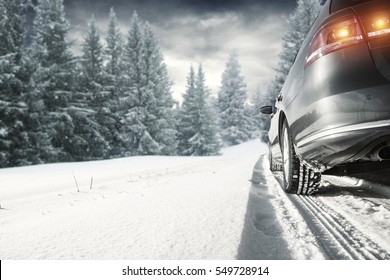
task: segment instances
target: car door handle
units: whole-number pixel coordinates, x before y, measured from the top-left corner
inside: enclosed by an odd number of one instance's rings
[[[277,98],[277,101],[281,102],[283,99],[283,97],[280,93]]]

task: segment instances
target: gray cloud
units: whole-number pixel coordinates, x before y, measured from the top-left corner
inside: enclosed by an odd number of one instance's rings
[[[126,13],[128,9],[132,10],[136,9],[147,20],[158,20],[165,17],[171,17],[178,14],[199,14],[232,11],[255,11],[259,9],[268,9],[276,12],[292,10],[295,6],[295,0],[276,0],[272,1],[266,0],[162,0],[104,0],[64,0],[64,3],[68,10],[87,10],[96,13],[100,11],[102,12],[108,10],[112,5],[118,10],[120,14]]]
[[[213,93],[217,94],[228,55],[234,49],[238,49],[242,71],[248,87],[248,93],[253,93],[258,85],[264,91],[273,75],[272,67],[276,65],[278,54],[281,48],[281,39],[285,32],[286,22],[288,15],[294,7],[296,1],[290,0],[268,1],[255,0],[229,1],[216,0],[212,1],[147,0],[83,1],[64,0],[67,15],[74,27],[72,31],[72,38],[76,40],[76,49],[80,46],[89,19],[93,13],[98,21],[101,34],[105,36],[108,13],[111,6],[115,8],[124,34],[126,34],[130,17],[135,9],[142,19],[149,22],[159,38],[169,73],[174,82],[173,90],[175,98],[180,100],[181,96],[185,89],[186,77],[191,64],[196,67],[201,62],[206,73],[206,81]]]
[[[258,84],[264,90],[273,73],[272,68],[275,64],[281,45],[281,38],[284,34],[283,24],[274,24],[285,21],[284,17],[273,15],[262,15],[252,22],[248,23],[242,14],[228,12],[209,14],[201,18],[194,16],[178,17],[174,19],[168,27],[162,26],[154,26],[156,33],[160,35],[160,39],[169,69],[175,79],[175,92],[185,89],[186,76],[190,63],[202,63],[207,76],[207,81],[213,92],[217,93],[226,61],[230,52],[234,49],[238,50],[243,73],[245,77],[249,92],[254,92]]]

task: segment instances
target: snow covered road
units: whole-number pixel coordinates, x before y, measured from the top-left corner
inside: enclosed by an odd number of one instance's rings
[[[324,192],[309,198],[286,195],[281,188],[279,175],[270,173],[266,155],[267,147],[258,141],[253,141],[225,149],[222,156],[210,157],[139,157],[95,162],[56,164],[17,168],[0,169],[0,259],[236,259],[341,259],[390,258],[390,202],[387,190],[380,192],[362,180],[330,178],[325,182]],[[254,185],[250,181],[254,165],[253,179]],[[343,183],[349,187],[340,188]]]
[[[199,158],[165,157],[141,157],[97,162],[68,164],[58,164],[0,170],[0,202],[3,208],[0,212],[0,259],[235,259],[240,241],[248,198],[252,168],[260,153],[266,149],[258,140],[245,145],[226,149],[223,156]],[[81,192],[77,192],[75,177]],[[93,178],[92,189],[90,189],[91,178]]]

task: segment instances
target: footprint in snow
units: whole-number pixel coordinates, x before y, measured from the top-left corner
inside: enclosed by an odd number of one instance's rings
[[[253,217],[252,216],[252,221],[255,228],[257,230],[261,232],[265,235],[267,236],[278,237],[282,235],[282,231],[279,226],[274,216],[266,213],[255,213]]]

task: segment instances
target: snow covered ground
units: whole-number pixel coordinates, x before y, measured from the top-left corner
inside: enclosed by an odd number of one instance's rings
[[[223,156],[215,157],[137,157],[96,162],[57,164],[5,169],[0,170],[0,202],[3,209],[0,212],[0,259],[234,259],[240,242],[249,190],[252,169],[260,153],[265,151],[266,147],[257,140],[243,145],[224,150]],[[75,177],[81,191],[77,191]]]
[[[0,169],[0,259],[204,259],[324,259],[329,258],[319,235],[291,197],[281,190],[278,176],[268,171],[267,147],[257,140],[224,149],[222,156],[208,157],[139,157],[94,162],[55,164],[18,168]],[[361,247],[370,246],[370,254],[387,258],[390,251],[390,199],[382,197],[357,196],[348,189],[338,194],[332,192],[311,198],[310,202],[318,208],[338,216],[342,226],[350,228],[348,232],[363,237],[354,239]],[[250,182],[254,165],[258,176],[256,184]],[[340,253],[340,258],[348,258],[348,253]],[[333,253],[338,250],[336,241],[334,246]]]

